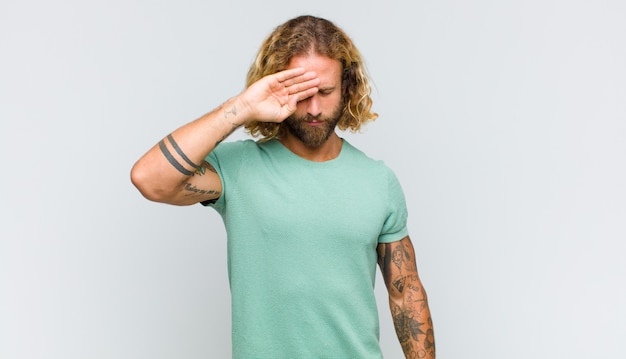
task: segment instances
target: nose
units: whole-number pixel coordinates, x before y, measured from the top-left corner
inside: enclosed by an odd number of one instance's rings
[[[306,106],[307,114],[316,117],[321,114],[321,107],[319,97],[316,95],[312,96],[306,100]]]

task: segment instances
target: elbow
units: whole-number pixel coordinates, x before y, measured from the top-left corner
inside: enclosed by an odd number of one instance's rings
[[[159,169],[140,160],[133,167],[130,172],[130,180],[144,198],[154,202],[176,205],[189,205],[196,202],[190,202],[183,197],[182,200],[179,195],[184,182],[178,182],[174,179],[164,179],[165,176],[161,173]]]
[[[137,189],[143,197],[151,201],[158,202],[164,202],[164,198],[158,194],[161,192],[155,187],[154,183],[149,179],[153,178],[143,166],[138,162],[132,167],[130,174],[130,178],[131,182]]]

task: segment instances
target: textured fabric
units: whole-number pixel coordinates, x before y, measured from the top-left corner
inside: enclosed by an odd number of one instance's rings
[[[381,162],[372,160],[344,140],[340,156],[324,163],[308,161],[292,153],[277,140],[262,143],[246,140],[221,144],[206,158],[217,170],[222,180],[223,191],[216,203],[211,204],[224,219],[228,240],[228,269],[232,302],[232,334],[233,358],[380,358],[378,316],[374,293],[377,253],[377,243],[397,241],[407,236],[405,200],[400,185],[391,170]]]

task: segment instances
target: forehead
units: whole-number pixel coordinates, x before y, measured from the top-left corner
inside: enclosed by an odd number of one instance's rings
[[[333,86],[340,84],[341,80],[342,65],[339,60],[329,58],[329,57],[317,54],[309,54],[303,55],[294,56],[289,63],[288,69],[301,67],[309,71],[315,72],[320,80],[322,85]]]

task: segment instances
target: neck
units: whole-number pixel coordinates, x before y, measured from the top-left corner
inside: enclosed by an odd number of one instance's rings
[[[297,138],[289,133],[287,133],[280,138],[280,142],[288,149],[295,154],[309,161],[320,162],[331,160],[337,157],[341,151],[343,141],[334,131],[329,138],[321,145],[317,147],[309,147]]]

